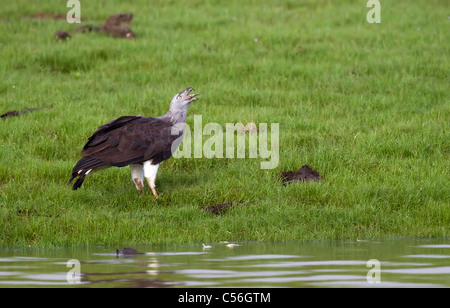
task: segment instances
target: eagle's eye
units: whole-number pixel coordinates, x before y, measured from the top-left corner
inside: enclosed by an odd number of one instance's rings
[[[179,100],[183,99],[182,98],[181,95],[178,95],[176,99]]]

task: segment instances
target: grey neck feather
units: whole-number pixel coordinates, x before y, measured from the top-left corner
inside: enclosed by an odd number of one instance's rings
[[[186,123],[187,112],[189,105],[189,104],[183,106],[181,107],[179,106],[175,107],[172,103],[169,110],[165,115],[164,115],[159,118],[170,120],[169,121],[173,124],[182,123]]]

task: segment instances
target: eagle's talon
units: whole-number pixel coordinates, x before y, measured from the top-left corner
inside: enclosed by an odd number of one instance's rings
[[[153,196],[154,194],[155,199],[158,199],[159,197],[159,196],[156,191],[157,190],[152,190]]]

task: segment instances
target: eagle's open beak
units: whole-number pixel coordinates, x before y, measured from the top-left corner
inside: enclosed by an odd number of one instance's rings
[[[189,100],[193,99],[198,100],[198,98],[195,98],[198,94],[195,94],[189,95],[192,91],[196,91],[194,89],[189,87],[189,88],[186,89],[185,92],[187,96],[188,101]]]

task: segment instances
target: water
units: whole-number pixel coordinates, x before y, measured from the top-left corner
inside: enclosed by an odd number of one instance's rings
[[[116,247],[93,247],[70,249],[40,250],[36,249],[22,250],[0,249],[0,287],[199,287],[450,287],[450,239],[402,239],[397,240],[363,241],[326,241],[271,243],[242,242],[233,248],[226,247],[227,243],[212,243],[210,249],[203,249],[201,244],[162,246],[139,246],[133,247],[143,254],[116,256]],[[368,268],[368,262],[371,258],[376,260],[371,264]],[[72,259],[76,261],[68,266],[67,262]],[[81,275],[76,276],[78,267]],[[75,264],[79,261],[79,267]]]

